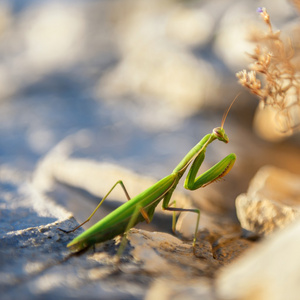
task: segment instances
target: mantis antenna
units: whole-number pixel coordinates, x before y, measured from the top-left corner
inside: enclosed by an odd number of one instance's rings
[[[221,127],[222,128],[223,128],[225,121],[230,110],[232,106],[241,93],[242,92],[238,93],[234,99],[231,103],[229,107],[225,113],[224,114],[222,118]]]

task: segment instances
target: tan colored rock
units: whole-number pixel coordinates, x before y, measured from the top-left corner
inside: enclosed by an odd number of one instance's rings
[[[300,177],[287,171],[273,167],[265,166],[259,170],[250,183],[247,193],[239,195],[236,200],[236,205],[237,215],[242,227],[248,230],[261,235],[266,235],[271,233],[276,229],[283,228],[300,216]]]
[[[264,107],[262,101],[256,110],[253,122],[253,126],[254,130],[259,137],[265,140],[272,142],[278,142],[285,139],[289,136],[291,132],[289,132],[288,120],[281,118],[282,122],[279,122],[279,111],[270,106]]]
[[[176,5],[168,0],[160,1],[132,1],[126,1],[128,10],[124,14],[124,3],[115,11],[117,40],[121,55],[121,61],[109,70],[100,80],[95,94],[101,99],[105,97],[118,99],[129,95],[135,97],[146,106],[151,100],[152,106],[157,107],[156,115],[161,115],[165,122],[176,122],[176,118],[182,118],[194,114],[204,103],[210,105],[217,97],[217,92],[220,82],[219,75],[208,61],[195,56],[188,47],[206,43],[212,31],[214,21],[205,10],[191,9],[180,4]],[[147,122],[154,122],[151,117]],[[156,123],[161,118],[156,118]]]
[[[300,248],[300,222],[299,220],[284,229],[267,238],[261,244],[254,247],[242,257],[227,267],[223,268],[217,280],[217,289],[218,299],[235,300],[283,300],[287,299],[291,300],[295,300],[299,299],[300,291],[299,281],[300,275],[300,262],[299,258]]]

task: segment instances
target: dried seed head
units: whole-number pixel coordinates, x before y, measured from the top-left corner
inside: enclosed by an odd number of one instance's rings
[[[256,94],[264,105],[271,106],[280,112],[277,119],[279,120],[292,130],[300,127],[300,65],[295,65],[292,60],[296,56],[299,60],[300,52],[300,47],[296,49],[298,53],[294,50],[290,39],[283,41],[280,35],[280,31],[273,32],[270,20],[270,17],[265,8],[258,8],[258,12],[262,15],[264,22],[268,25],[269,31],[266,33],[262,33],[258,30],[250,37],[257,45],[253,53],[248,55],[254,60],[250,67],[250,71],[244,70],[236,74],[240,84],[247,88],[251,93]],[[263,85],[256,75],[259,74],[263,77]],[[282,120],[286,117],[286,121]]]
[[[238,72],[236,75],[239,80],[239,83],[244,86],[248,88],[253,93],[257,95],[260,95],[261,83],[259,79],[257,79],[256,74],[257,73],[253,70],[248,72],[245,70]]]

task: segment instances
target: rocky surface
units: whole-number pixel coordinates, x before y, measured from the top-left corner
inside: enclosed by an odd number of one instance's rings
[[[298,268],[295,264],[299,253],[299,220],[260,242],[250,240],[253,236],[242,233],[239,226],[223,217],[213,216],[203,212],[202,226],[198,234],[195,255],[190,240],[183,240],[164,232],[151,232],[140,229],[132,229],[128,235],[128,243],[120,258],[116,255],[120,241],[120,236],[76,254],[70,253],[66,246],[82,229],[75,233],[67,234],[57,229],[62,228],[67,230],[75,227],[77,223],[70,213],[53,201],[49,193],[41,191],[28,174],[3,166],[0,171],[1,199],[1,221],[0,225],[1,255],[0,283],[1,299],[14,299],[18,297],[25,299],[53,299],[54,297],[78,299],[87,295],[91,298],[138,299],[152,299],[156,297],[167,299],[186,297],[193,299],[201,297],[205,299],[283,299],[298,299]],[[270,174],[281,174],[280,179],[284,178],[282,170],[270,167],[262,169],[259,173],[268,175],[263,177],[268,180],[258,180],[265,193],[269,183],[276,181]],[[295,178],[285,173],[291,185]],[[214,226],[206,220],[210,218],[214,219]],[[286,276],[288,276],[289,288],[286,289]],[[252,206],[248,205],[248,215]],[[257,181],[257,175],[252,181]],[[74,196],[69,192],[69,198]]]
[[[62,228],[66,230],[74,228],[77,223],[64,208],[54,203],[50,197],[40,192],[30,181],[27,175],[11,169],[2,167],[0,171],[1,187],[1,262],[0,279],[1,299],[14,299],[18,297],[25,299],[52,299],[56,297],[77,299],[88,296],[90,298],[136,299],[149,298],[160,292],[163,283],[170,282],[163,294],[164,299],[170,299],[174,293],[183,295],[188,291],[191,298],[202,296],[206,299],[215,299],[213,284],[213,279],[218,269],[251,245],[251,242],[241,239],[235,226],[228,227],[230,231],[235,232],[235,236],[222,242],[220,238],[224,233],[201,229],[198,238],[195,257],[190,240],[185,242],[169,234],[161,232],[151,232],[133,228],[128,235],[128,244],[119,260],[116,254],[121,237],[98,245],[78,254],[71,254],[66,246],[81,230],[75,233],[67,234],[57,229]],[[176,285],[176,289],[171,288]]]

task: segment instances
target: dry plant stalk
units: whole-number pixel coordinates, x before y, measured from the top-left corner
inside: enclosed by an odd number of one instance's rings
[[[295,52],[290,38],[285,41],[281,38],[280,31],[274,32],[270,21],[270,17],[265,8],[259,8],[258,11],[261,15],[268,28],[267,32],[256,31],[252,37],[252,41],[257,44],[253,54],[249,54],[254,61],[250,66],[250,71],[243,70],[236,74],[240,83],[254,94],[258,96],[262,104],[262,107],[271,106],[277,111],[276,115],[278,127],[280,131],[290,134],[300,128],[300,71],[292,61],[295,56]],[[257,77],[257,73],[262,77],[264,84]]]

